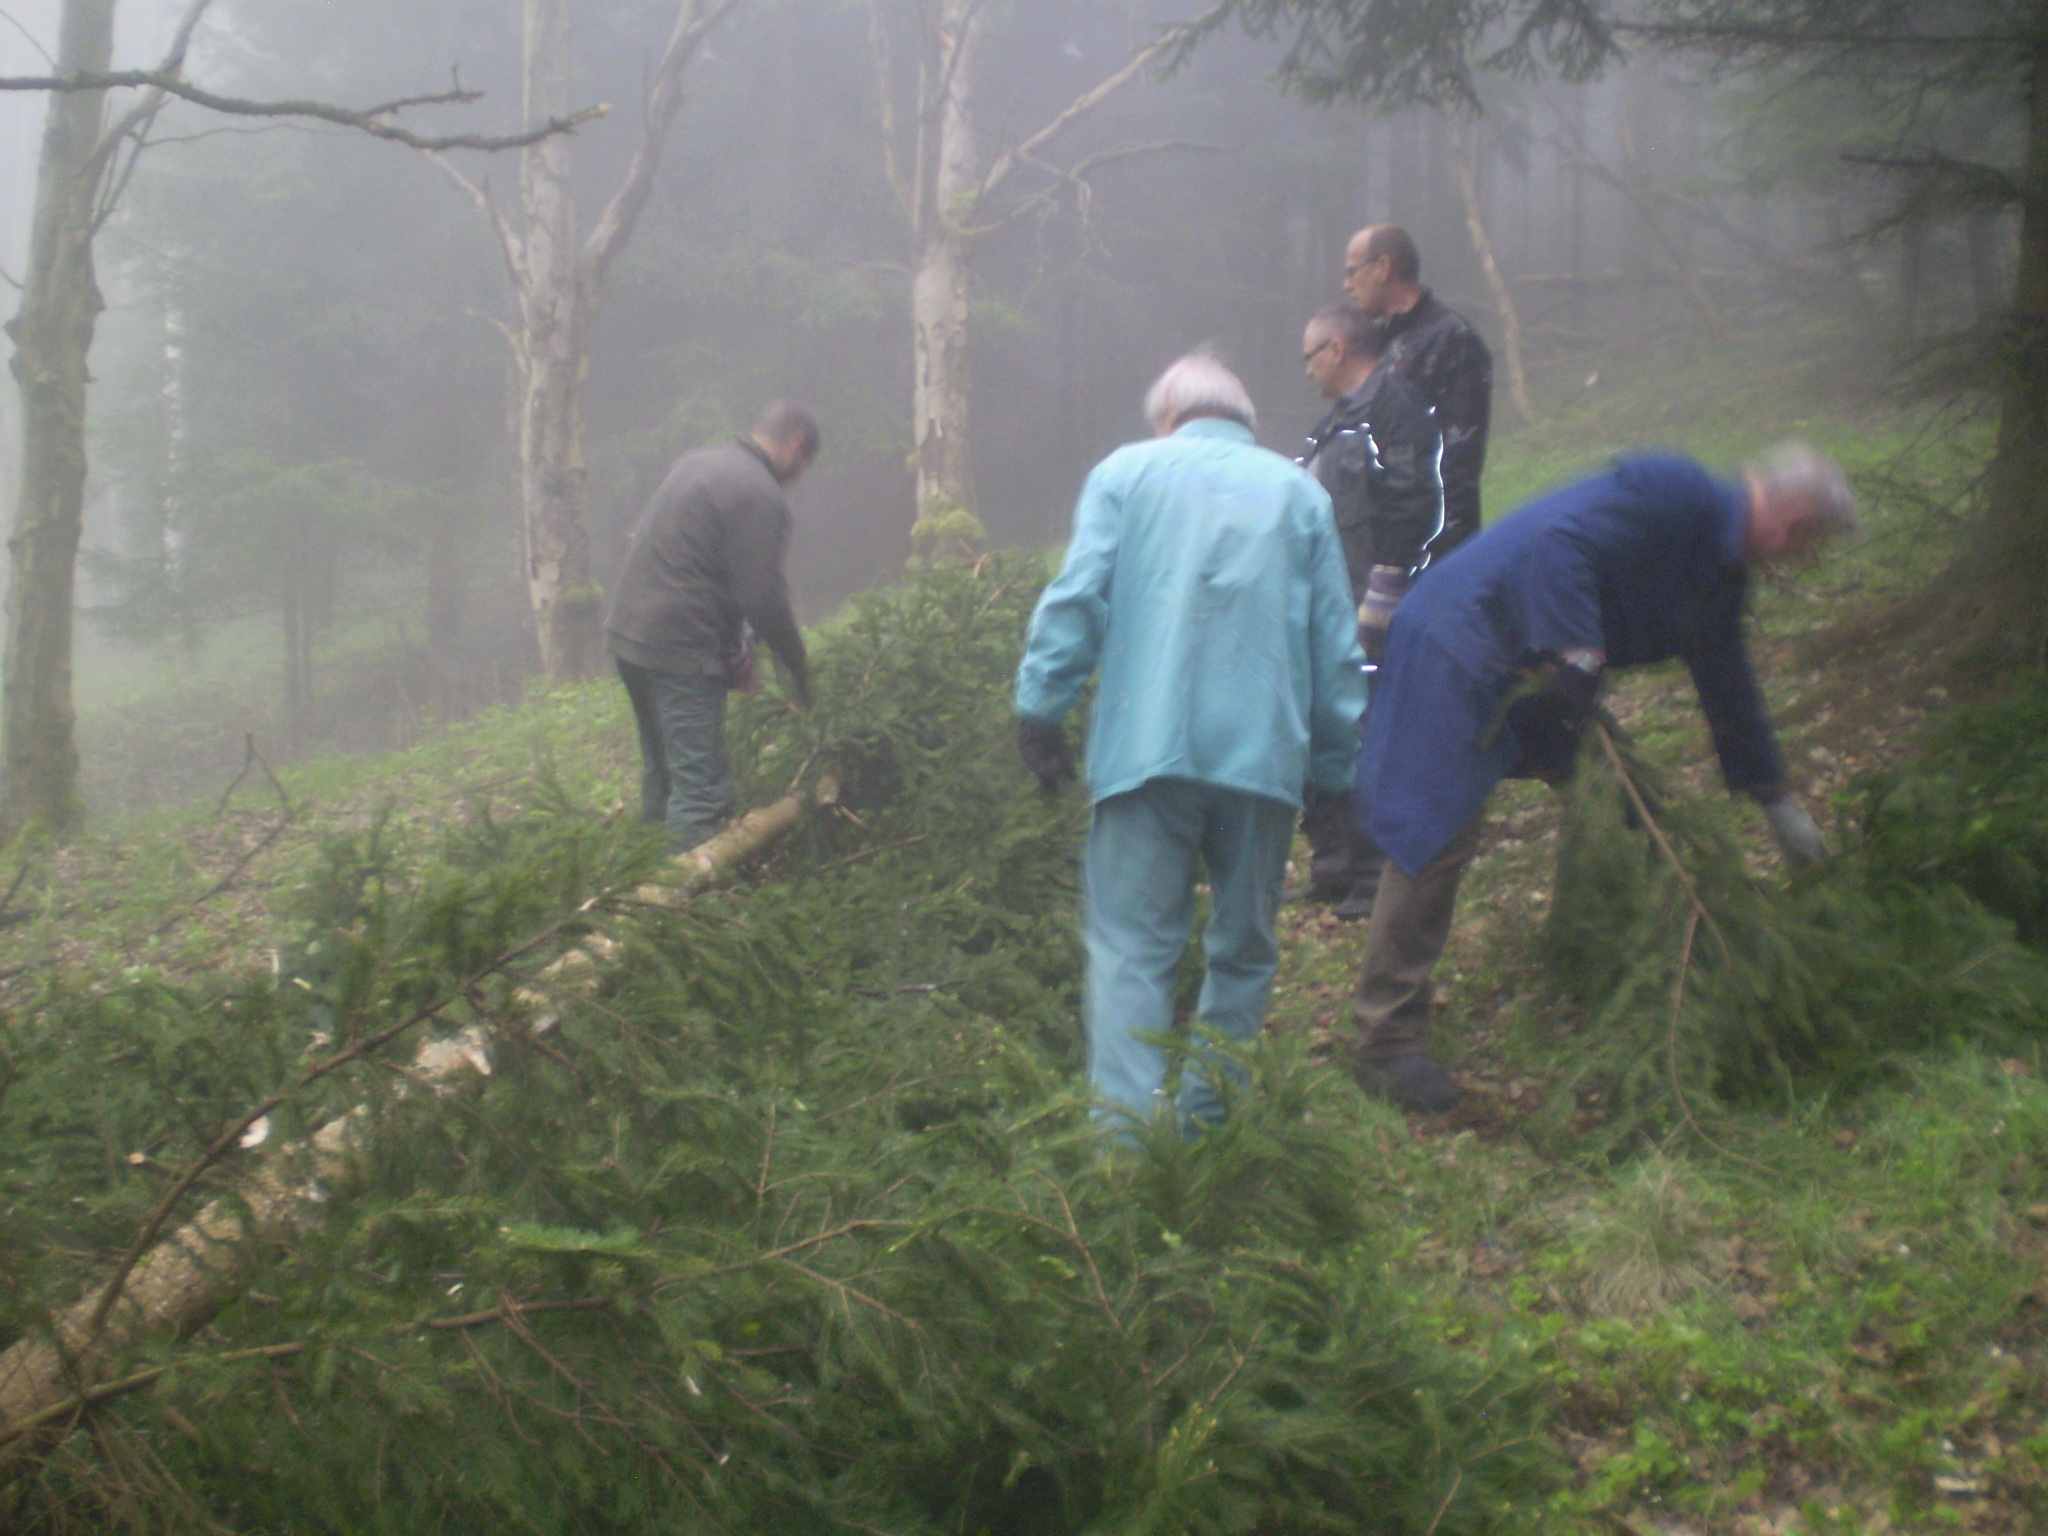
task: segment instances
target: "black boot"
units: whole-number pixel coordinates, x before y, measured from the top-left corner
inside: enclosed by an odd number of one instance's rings
[[[1420,1052],[1377,1059],[1360,1057],[1354,1065],[1354,1076],[1361,1089],[1372,1096],[1387,1099],[1403,1110],[1420,1113],[1443,1113],[1457,1105],[1462,1092],[1438,1063]]]

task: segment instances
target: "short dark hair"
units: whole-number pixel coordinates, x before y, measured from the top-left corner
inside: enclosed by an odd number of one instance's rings
[[[1404,228],[1392,224],[1382,224],[1371,227],[1363,253],[1364,260],[1371,261],[1384,256],[1390,259],[1390,276],[1397,281],[1413,283],[1420,280],[1420,259],[1414,240]]]
[[[1327,331],[1341,342],[1347,354],[1370,361],[1377,361],[1384,351],[1386,329],[1380,320],[1358,305],[1347,301],[1324,306],[1311,316],[1310,325]]]
[[[797,439],[806,460],[815,458],[821,444],[821,433],[815,416],[808,408],[788,400],[776,400],[761,409],[752,427],[752,435],[763,442],[781,444]]]

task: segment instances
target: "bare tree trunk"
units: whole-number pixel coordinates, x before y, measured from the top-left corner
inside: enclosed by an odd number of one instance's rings
[[[22,452],[8,594],[3,716],[5,783],[0,793],[0,833],[10,833],[32,819],[60,831],[74,826],[80,814],[72,674],[76,554],[81,540],[86,472],[87,359],[103,300],[98,289],[92,249],[105,92],[83,91],[52,96],[43,136],[30,247],[19,312],[6,328],[14,343],[12,367],[21,398]],[[111,61],[115,0],[66,0],[56,70],[61,74],[107,71]]]
[[[1477,166],[1479,129],[1476,123],[1451,125],[1451,149],[1454,177],[1472,247],[1481,268],[1502,327],[1503,352],[1508,374],[1511,398],[1524,421],[1533,423],[1536,417],[1529,397],[1524,363],[1521,319],[1511,292],[1500,271],[1479,200]]]
[[[515,419],[526,577],[543,670],[555,680],[588,676],[601,664],[600,593],[592,580],[586,411],[591,331],[613,260],[630,238],[646,202],[681,101],[681,77],[707,35],[745,0],[678,0],[673,27],[648,85],[642,134],[625,174],[586,239],[579,236],[570,147],[560,135],[536,141],[522,154],[521,217],[516,226],[503,217],[484,189],[443,160],[436,160],[486,217],[499,243],[517,305],[517,326],[507,327],[515,362]],[[529,122],[556,121],[567,115],[572,66],[569,0],[522,0],[524,104]]]
[[[1926,263],[1925,256],[1929,232],[1927,220],[1916,214],[1908,217],[1901,225],[1899,232],[1899,308],[1897,319],[1898,339],[1905,348],[1911,349],[1924,332],[1939,328],[1921,323],[1927,305]]]
[[[1999,213],[1994,209],[1976,208],[1966,213],[1964,221],[1969,258],[1972,300],[1972,324],[1987,330],[2004,310],[2004,286],[1999,247]]]
[[[519,463],[527,583],[544,672],[555,680],[589,676],[599,661],[598,608],[591,574],[585,409],[591,296],[581,268],[571,152],[567,139],[555,137],[531,146],[522,153],[522,190],[527,280],[519,297]],[[563,115],[569,109],[570,37],[568,0],[523,0],[524,112],[529,123]]]
[[[972,116],[984,23],[975,0],[941,0],[938,28],[939,47],[922,55],[920,92],[923,121],[931,131],[920,151],[920,161],[931,166],[930,186],[918,189],[912,297],[913,388],[913,462],[917,516],[920,522],[974,507],[971,458],[969,317],[972,254],[963,224],[977,200],[979,171]]]

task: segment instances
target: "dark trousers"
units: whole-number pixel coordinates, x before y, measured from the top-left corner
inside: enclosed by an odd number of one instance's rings
[[[727,688],[724,675],[656,671],[616,657],[615,664],[633,707],[643,760],[642,821],[666,825],[671,852],[683,852],[707,840],[733,812],[734,793],[723,741],[723,718]]]
[[[1383,873],[1370,920],[1363,971],[1354,996],[1353,1017],[1359,1032],[1359,1050],[1366,1060],[1379,1060],[1425,1052],[1433,991],[1431,977],[1448,941],[1458,885],[1476,854],[1484,809],[1459,830],[1435,858],[1411,876],[1389,860]]]

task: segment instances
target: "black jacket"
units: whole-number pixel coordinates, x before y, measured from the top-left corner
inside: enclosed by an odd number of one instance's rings
[[[1356,601],[1364,596],[1367,574],[1373,565],[1391,565],[1412,572],[1426,565],[1445,526],[1445,493],[1439,465],[1445,448],[1433,408],[1414,387],[1389,367],[1379,367],[1351,394],[1342,397],[1309,435],[1299,462],[1311,470],[1330,495]]]
[[[1425,288],[1415,308],[1387,319],[1387,351],[1383,360],[1411,383],[1435,406],[1444,441],[1442,473],[1446,506],[1446,529],[1433,550],[1440,557],[1480,529],[1480,484],[1490,423],[1492,362],[1489,350],[1472,327]]]
[[[747,440],[685,454],[676,462],[641,513],[615,581],[604,620],[612,654],[649,670],[718,675],[738,648],[743,620],[775,654],[799,699],[808,696],[806,649],[792,612],[784,567],[791,524],[786,498],[760,450]]]

